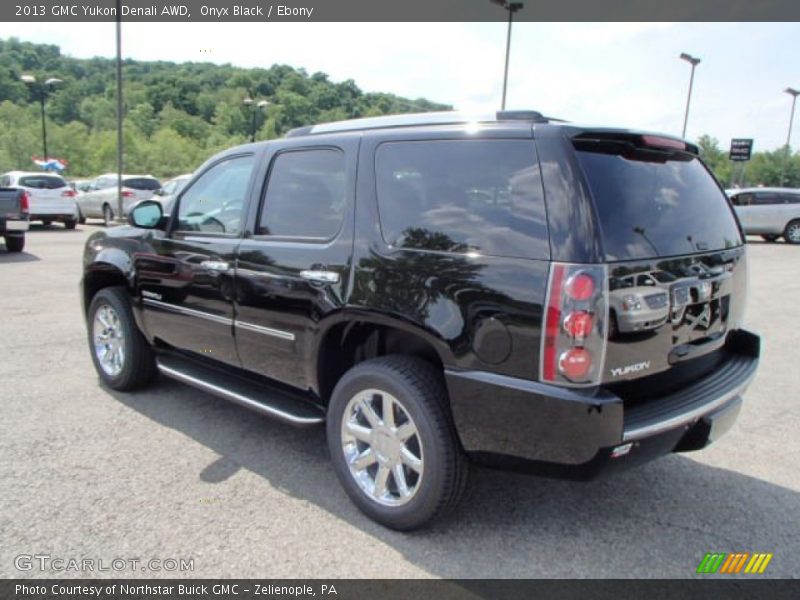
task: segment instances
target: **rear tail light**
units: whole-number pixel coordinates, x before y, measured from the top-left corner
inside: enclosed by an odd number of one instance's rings
[[[544,331],[540,356],[540,379],[544,382],[568,386],[586,386],[597,385],[601,380],[605,358],[606,342],[606,325],[608,318],[607,285],[607,268],[603,265],[573,265],[554,263],[549,276],[546,305]]]
[[[68,189],[64,191],[61,194],[62,197],[74,197],[76,196],[76,192],[74,190]]]
[[[20,209],[23,214],[29,214],[30,210],[30,196],[27,191],[23,191],[20,201]]]
[[[135,193],[131,191],[127,190],[123,191],[122,190],[121,196],[124,198],[133,198],[135,197]]]

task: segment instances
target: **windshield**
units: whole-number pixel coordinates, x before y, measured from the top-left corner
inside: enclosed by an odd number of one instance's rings
[[[623,156],[604,144],[596,150],[589,144],[581,144],[576,153],[592,192],[603,233],[606,260],[611,261],[687,254],[724,249],[742,244],[738,227],[727,200],[699,159],[684,153],[664,154],[660,157],[649,155],[645,158],[634,155]]]

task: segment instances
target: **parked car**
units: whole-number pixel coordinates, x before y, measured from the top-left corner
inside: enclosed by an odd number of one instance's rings
[[[75,199],[76,193],[60,175],[52,173],[12,171],[4,174],[0,179],[0,187],[9,188],[18,188],[28,192],[30,208],[30,221],[40,221],[47,227],[53,222],[62,222],[67,229],[74,229],[78,222],[79,215]]]
[[[102,218],[107,226],[113,222],[118,208],[118,177],[116,173],[108,173],[98,177],[92,182],[89,191],[77,197],[82,218]],[[126,216],[133,205],[142,200],[151,199],[155,191],[162,187],[157,178],[147,175],[122,175],[122,189],[123,211]]]
[[[191,178],[193,174],[184,174],[167,181],[160,189],[155,191],[154,194],[163,206],[167,206],[171,201],[185,186]]]
[[[300,428],[325,423],[331,463],[346,493],[363,512],[386,526],[407,531],[451,510],[465,489],[469,463],[587,479],[671,452],[695,451],[718,439],[734,422],[758,363],[759,337],[742,328],[747,289],[746,248],[729,202],[691,144],[675,138],[626,130],[589,128],[550,120],[533,111],[508,111],[479,122],[451,113],[381,117],[293,129],[286,138],[232,148],[208,160],[177,197],[169,218],[158,201],[141,201],[129,215],[130,225],[93,233],[84,249],[82,293],[91,356],[100,379],[113,390],[144,388],[158,372]],[[647,335],[609,339],[610,283],[632,273],[664,271],[676,279],[696,264],[706,265],[711,294],[700,300],[683,293],[686,304],[679,317]]]
[[[30,199],[27,192],[19,188],[8,188],[0,187],[0,235],[4,237],[7,252],[20,252],[24,249],[25,241],[25,233],[29,228],[29,213]]]
[[[677,277],[665,272],[645,272],[618,278],[610,283],[609,304],[609,338],[616,339],[619,333],[650,331],[664,325],[667,321],[670,313],[669,288],[667,284],[675,281]]]
[[[731,190],[726,190],[736,211],[745,233],[759,235],[768,242],[774,242],[783,237],[788,243],[800,244],[800,189],[763,187]]]

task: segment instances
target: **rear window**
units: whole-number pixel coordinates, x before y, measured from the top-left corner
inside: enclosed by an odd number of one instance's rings
[[[602,144],[595,150],[590,142],[577,145],[577,156],[593,195],[602,230],[606,260],[610,261],[690,254],[702,251],[718,250],[740,245],[742,241],[736,222],[726,198],[700,160],[686,153],[663,154],[659,157],[652,153],[643,159],[635,154],[623,156],[615,151],[612,144]]]
[[[66,181],[61,177],[49,175],[36,175],[34,176],[24,176],[19,179],[19,185],[22,186],[35,189],[57,189],[66,187]]]
[[[458,253],[477,252],[489,255],[547,259],[549,251],[542,183],[534,143],[530,140],[442,140],[440,141],[394,142],[381,144],[376,154],[376,173],[380,223],[385,241],[397,247]]]
[[[151,178],[131,178],[123,180],[123,186],[131,189],[143,191],[154,191],[161,188],[161,184],[157,179]]]

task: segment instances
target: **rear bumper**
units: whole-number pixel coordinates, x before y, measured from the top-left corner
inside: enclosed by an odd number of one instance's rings
[[[12,219],[0,219],[0,234],[11,233],[23,233],[29,229],[29,221],[26,219],[18,219],[20,220]]]
[[[52,212],[38,210],[30,215],[30,220],[35,221],[45,219],[55,221],[62,221],[73,220],[77,218],[77,211],[69,211],[55,210]]]
[[[620,468],[636,465],[669,452],[695,450],[704,447],[724,434],[734,422],[741,406],[743,393],[755,375],[758,363],[759,337],[740,330],[731,335],[720,364],[712,373],[676,391],[627,406],[624,399],[601,387],[591,390],[574,390],[482,372],[445,371],[455,424],[464,449],[480,463],[555,476],[586,479]]]

